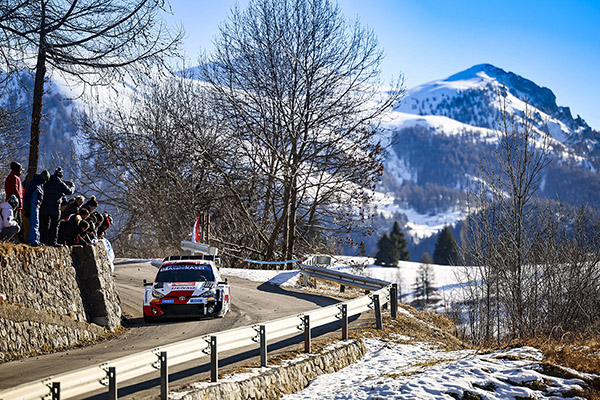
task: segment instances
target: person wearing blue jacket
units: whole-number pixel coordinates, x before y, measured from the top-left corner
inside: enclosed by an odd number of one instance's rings
[[[35,174],[33,178],[27,186],[23,203],[25,216],[29,222],[29,228],[27,238],[28,245],[36,246],[41,245],[40,239],[39,222],[39,212],[42,201],[43,201],[44,191],[43,185],[50,179],[49,171],[45,170],[39,174]]]
[[[61,211],[60,209],[63,196],[73,194],[75,189],[74,183],[70,181],[62,181],[63,173],[62,167],[58,167],[47,182],[44,185],[44,194],[40,209],[40,234],[42,243],[51,246],[58,246],[57,239],[59,222]]]

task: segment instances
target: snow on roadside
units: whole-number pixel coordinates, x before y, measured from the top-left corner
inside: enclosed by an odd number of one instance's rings
[[[507,399],[522,398],[549,399],[574,390],[582,390],[584,380],[557,378],[542,374],[536,368],[543,355],[535,348],[527,347],[497,351],[486,354],[476,354],[474,350],[444,351],[425,343],[406,344],[376,339],[366,339],[367,353],[363,359],[333,374],[322,375],[316,378],[303,390],[294,394],[283,396],[283,400],[342,399],[374,399],[381,398],[422,399],[448,399],[463,398],[465,391],[478,395],[483,399]]]
[[[265,282],[284,287],[296,286],[299,272],[299,270],[288,270],[284,271],[270,270],[246,269],[230,268],[220,268],[221,273],[225,275],[235,276],[241,278],[256,282]]]

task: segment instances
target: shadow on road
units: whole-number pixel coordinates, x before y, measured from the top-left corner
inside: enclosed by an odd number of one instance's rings
[[[115,259],[113,262],[114,265],[133,264],[149,263],[150,261],[151,260],[137,259]]]
[[[270,293],[279,294],[293,297],[307,301],[311,302],[319,306],[323,307],[338,303],[341,301],[334,299],[322,295],[299,292],[292,290],[287,290],[275,285],[268,283],[263,283],[257,287],[258,290]]]

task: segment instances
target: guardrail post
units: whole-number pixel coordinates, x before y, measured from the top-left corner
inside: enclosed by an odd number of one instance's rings
[[[390,292],[390,301],[391,305],[390,309],[391,313],[391,317],[395,319],[397,317],[398,299],[398,286],[395,282],[391,287]]]
[[[51,392],[52,400],[60,400],[60,382],[52,382]]]
[[[260,343],[260,361],[261,367],[266,367],[267,365],[267,346],[266,329],[265,325],[260,325],[259,327]]]
[[[379,329],[378,330],[382,329],[382,317],[380,303],[380,299],[378,294],[374,294],[373,297],[375,315],[376,323],[376,329]]]
[[[211,382],[217,382],[218,380],[218,358],[217,341],[217,337],[215,336],[211,336],[210,339],[210,343],[211,365]]]
[[[117,400],[118,397],[117,390],[116,372],[116,368],[114,367],[109,367],[107,372],[109,385],[109,400]]]
[[[348,317],[347,304],[342,304],[341,307],[342,330],[342,340],[347,340],[348,338]]]
[[[308,315],[304,315],[303,317],[304,333],[304,342],[305,352],[307,353],[311,353],[311,335],[310,320],[310,316]]]
[[[168,386],[168,371],[167,356],[167,352],[161,352],[159,357],[160,363],[160,374],[161,392],[160,396],[161,400],[167,400],[169,391]]]

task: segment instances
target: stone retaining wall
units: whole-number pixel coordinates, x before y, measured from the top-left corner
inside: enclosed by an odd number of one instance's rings
[[[311,354],[304,358],[292,361],[280,366],[272,366],[260,374],[243,380],[231,381],[224,380],[217,383],[206,384],[205,386],[186,393],[183,397],[177,397],[183,400],[210,400],[214,399],[233,400],[273,400],[278,399],[284,394],[290,394],[300,391],[309,384],[311,380],[321,374],[335,372],[361,359],[366,354],[366,348],[361,340],[352,340],[350,342],[322,352],[318,354]]]
[[[120,303],[112,274],[111,264],[109,260],[104,245],[101,243],[95,246],[81,247],[73,247],[72,252],[73,263],[76,267],[77,272],[77,276],[81,290],[81,297],[88,316],[88,321],[108,328],[112,330],[121,325],[121,314]]]
[[[84,307],[77,282],[76,271],[73,264],[69,248],[39,247],[5,244],[0,246],[0,293],[5,294],[8,303],[17,305],[30,309],[61,315],[68,315],[76,321],[87,321]]]
[[[18,358],[32,354],[61,350],[86,342],[95,340],[120,326],[120,310],[116,291],[104,245],[100,243],[94,246],[86,248],[71,247],[32,247],[24,245],[0,244],[0,294],[5,295],[6,301],[0,301],[0,361]]]

